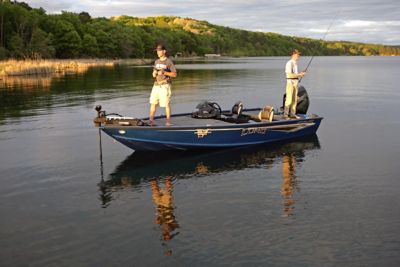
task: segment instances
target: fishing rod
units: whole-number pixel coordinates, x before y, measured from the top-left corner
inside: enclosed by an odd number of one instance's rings
[[[324,35],[322,39],[320,40],[324,41],[326,37],[334,22],[338,16],[340,12],[340,10],[336,15],[331,22]],[[315,56],[316,55],[313,55],[310,60],[304,71],[305,72],[307,72],[308,69]],[[299,80],[300,83],[303,77],[300,77]]]

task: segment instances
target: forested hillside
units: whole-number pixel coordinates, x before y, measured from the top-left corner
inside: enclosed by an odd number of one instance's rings
[[[168,46],[170,55],[180,54],[184,56],[201,56],[207,53],[214,53],[230,56],[279,56],[288,55],[289,51],[294,48],[300,49],[306,55],[400,55],[400,46],[389,46],[339,41],[335,42],[329,42],[306,38],[285,36],[275,33],[254,32],[213,25],[205,21],[200,21],[192,19],[168,16],[141,18],[122,16],[110,18],[93,18],[86,12],[77,13],[65,12],[61,14],[46,14],[46,10],[31,8],[27,3],[2,0],[0,4],[0,59],[13,58],[135,58],[154,57],[153,48],[156,42],[162,41]]]

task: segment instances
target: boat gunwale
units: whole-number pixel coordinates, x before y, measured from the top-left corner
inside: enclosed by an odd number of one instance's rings
[[[314,114],[312,115],[316,117],[311,117],[295,119],[286,120],[266,121],[261,121],[259,122],[255,121],[244,123],[233,123],[227,122],[223,125],[197,124],[199,125],[169,125],[171,126],[161,125],[148,126],[138,125],[123,125],[107,124],[99,126],[102,129],[111,129],[115,128],[122,129],[130,129],[134,130],[138,129],[143,130],[163,130],[167,131],[180,129],[178,130],[204,129],[222,129],[227,128],[231,130],[239,130],[245,128],[255,128],[273,126],[278,125],[293,124],[312,121],[313,120],[322,120],[323,117]],[[171,118],[176,117],[182,117],[187,116],[193,113],[179,113],[171,115]],[[254,111],[261,110],[261,108],[255,108],[251,109],[246,109],[242,112],[250,111]],[[165,118],[165,115],[161,115],[154,118],[156,120]],[[143,118],[138,118],[141,120],[149,120],[148,116]],[[228,110],[224,110],[222,114],[230,111]],[[201,121],[203,119],[193,119]]]

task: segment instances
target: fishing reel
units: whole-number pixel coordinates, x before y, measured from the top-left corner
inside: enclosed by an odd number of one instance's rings
[[[158,72],[157,73],[157,75],[164,75],[165,71],[164,69],[160,68],[154,68],[154,71]],[[158,73],[161,71],[161,74]]]

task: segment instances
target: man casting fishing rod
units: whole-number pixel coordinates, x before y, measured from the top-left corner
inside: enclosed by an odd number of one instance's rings
[[[284,106],[284,119],[293,118],[297,118],[295,119],[301,118],[296,115],[297,97],[299,80],[304,76],[306,72],[298,72],[297,60],[300,58],[300,52],[296,49],[294,49],[291,54],[291,58],[286,64],[285,70],[287,82],[286,89],[286,98]]]
[[[286,93],[286,97],[284,105],[284,119],[294,118],[298,119],[299,118],[296,114],[297,101],[298,87],[301,80],[306,73],[314,58],[314,54],[311,58],[305,70],[299,73],[298,72],[297,61],[300,57],[300,53],[297,49],[293,49],[291,54],[291,58],[286,64],[285,71],[287,80]],[[333,19],[326,31],[322,39],[324,41],[329,31],[340,12],[340,9]]]

